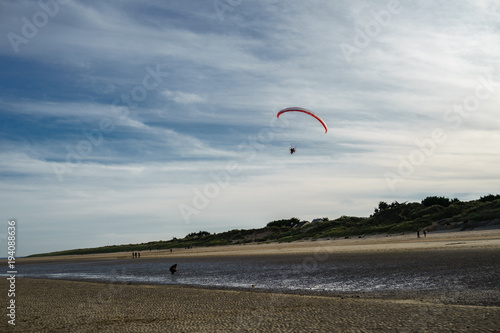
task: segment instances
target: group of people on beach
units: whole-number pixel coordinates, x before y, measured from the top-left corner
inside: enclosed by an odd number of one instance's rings
[[[140,258],[140,253],[138,252],[133,252],[132,255],[133,258]]]
[[[427,233],[426,231],[427,230],[423,230],[423,234],[425,238]],[[420,231],[417,231],[417,238],[420,238]]]

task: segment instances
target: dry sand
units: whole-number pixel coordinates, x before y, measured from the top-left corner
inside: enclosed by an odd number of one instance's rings
[[[52,280],[16,278],[16,331],[21,332],[500,332],[500,307],[445,304],[424,299],[404,300],[301,295],[270,293],[254,290],[215,290],[167,285],[133,285]],[[336,252],[411,251],[427,251],[431,254],[442,249],[498,249],[500,255],[500,230],[475,231],[428,234],[426,238],[417,239],[416,235],[383,236],[311,242],[231,246],[215,248],[197,248],[181,250],[144,252],[140,257],[248,255],[315,253],[318,249]],[[119,254],[48,258],[35,260],[57,260],[130,258],[130,253]],[[3,306],[3,319],[0,324],[0,332],[14,331],[7,322],[6,306]],[[1,284],[6,296],[8,288],[7,282],[4,278]]]

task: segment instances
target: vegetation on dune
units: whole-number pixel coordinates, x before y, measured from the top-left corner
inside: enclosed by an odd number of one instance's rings
[[[95,248],[78,249],[33,255],[29,257],[43,256],[142,251],[147,251],[177,248],[201,247],[236,244],[243,244],[253,242],[290,242],[305,239],[334,238],[360,236],[371,234],[415,232],[421,230],[433,231],[437,230],[454,229],[463,230],[485,225],[494,220],[500,221],[500,195],[494,195],[490,194],[473,201],[463,202],[457,199],[450,199],[443,197],[431,196],[424,199],[420,202],[402,203],[395,201],[390,204],[381,200],[370,217],[362,217],[342,216],[334,220],[323,218],[313,223],[303,223],[296,217],[269,222],[265,227],[256,229],[236,229],[219,233],[211,233],[207,231],[192,232],[181,239],[174,238],[168,241],[154,241],[140,244],[114,245]]]

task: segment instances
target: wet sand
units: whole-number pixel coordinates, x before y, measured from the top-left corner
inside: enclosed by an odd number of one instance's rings
[[[338,296],[305,295],[265,292],[250,287],[246,290],[222,290],[169,285],[136,285],[16,278],[16,331],[23,332],[500,332],[500,306],[492,305],[489,293],[477,292],[473,288],[467,291],[474,301],[463,304],[449,303],[439,297],[423,297],[419,294],[389,295],[368,295],[358,294]],[[498,268],[500,255],[500,230],[487,230],[428,234],[426,238],[416,238],[416,235],[378,236],[355,239],[330,240],[310,242],[232,246],[217,248],[205,248],[168,251],[151,251],[150,258],[204,256],[285,254],[283,260],[287,258],[286,254],[313,253],[328,251],[346,254],[345,258],[353,258],[380,253],[385,261],[417,250],[422,258],[453,252],[459,257],[467,253],[484,257],[488,254],[488,265]],[[88,260],[122,258],[131,254],[120,254],[66,257],[54,260]],[[3,319],[0,325],[0,332],[12,331],[7,322],[6,306],[3,306]],[[483,269],[474,265],[473,256],[468,255],[467,269]],[[2,278],[1,287],[5,295],[8,289],[7,280]],[[494,292],[499,293],[496,282],[492,287]],[[148,258],[148,252],[144,252],[140,258]],[[41,258],[36,260],[51,260],[51,258]]]

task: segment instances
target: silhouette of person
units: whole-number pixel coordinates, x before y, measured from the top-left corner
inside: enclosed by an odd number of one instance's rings
[[[426,237],[426,230],[424,230],[423,233],[424,237]]]
[[[177,264],[175,264],[171,266],[170,269],[169,269],[172,275],[177,272]]]

